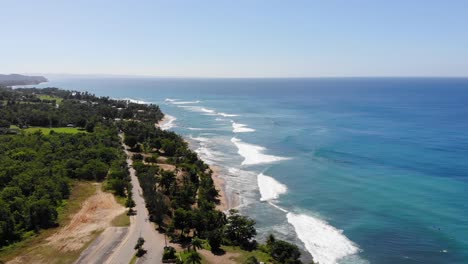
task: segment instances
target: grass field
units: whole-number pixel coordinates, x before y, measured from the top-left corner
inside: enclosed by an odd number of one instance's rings
[[[130,217],[128,216],[126,210],[125,212],[118,216],[113,219],[111,223],[113,225],[111,226],[121,227],[125,227],[130,225]]]
[[[23,263],[32,263],[36,260],[43,260],[47,259],[48,263],[72,263],[77,259],[82,250],[78,251],[63,253],[53,247],[47,246],[47,238],[56,232],[59,228],[68,224],[72,218],[73,215],[81,209],[81,205],[85,200],[96,192],[96,188],[93,182],[81,181],[73,181],[71,194],[68,200],[64,201],[62,205],[58,210],[58,217],[59,227],[43,230],[38,234],[31,232],[28,238],[26,238],[22,241],[4,248],[0,250],[0,262],[10,260],[18,256],[24,256]],[[81,249],[84,249],[88,246],[86,245]]]
[[[240,263],[244,263],[249,257],[253,256],[260,262],[271,263],[272,261],[270,255],[258,249],[256,250],[251,251],[247,251],[243,250],[238,247],[230,246],[222,246],[221,248],[227,252],[235,253],[239,253],[239,257],[235,258],[236,262]]]
[[[33,133],[37,131],[41,131],[44,135],[49,135],[52,130],[56,133],[65,133],[69,134],[84,133],[88,133],[87,131],[80,128],[70,127],[59,127],[55,128],[37,127],[30,127],[22,130],[28,133]]]
[[[38,98],[42,100],[56,100],[56,103],[60,105],[62,103],[63,99],[59,97],[56,97],[48,95],[38,95]]]

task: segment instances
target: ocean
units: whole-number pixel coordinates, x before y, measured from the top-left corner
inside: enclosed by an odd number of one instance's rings
[[[164,128],[182,134],[189,142],[191,146],[207,163],[218,166],[225,181],[230,204],[256,220],[260,240],[270,233],[297,244],[303,250],[305,260],[310,260],[310,255],[322,264],[341,263],[376,263],[380,264],[409,263],[468,263],[468,79],[458,78],[327,78],[305,79],[196,79],[148,78],[52,78],[51,82],[39,85],[89,91],[97,95],[130,99],[159,104],[171,120]]]

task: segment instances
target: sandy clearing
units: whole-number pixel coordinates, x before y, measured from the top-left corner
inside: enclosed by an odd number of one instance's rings
[[[168,171],[174,171],[176,170],[176,166],[171,164],[169,164],[157,163],[156,165],[160,167],[162,169]]]
[[[88,243],[94,238],[96,232],[100,231],[111,225],[111,221],[117,216],[125,212],[125,207],[118,204],[112,194],[102,192],[100,183],[95,183],[96,193],[89,197],[83,202],[79,211],[75,214],[67,225],[58,229],[59,230],[45,239],[45,243],[38,245],[19,256],[6,263],[13,264],[33,263],[37,264],[48,263],[63,263],[63,255],[73,255],[78,253]]]
[[[63,252],[75,251],[81,249],[84,245],[90,241],[94,232],[102,230],[110,226],[113,219],[117,216],[125,212],[125,207],[117,203],[114,197],[111,193],[104,193],[101,189],[101,184],[96,184],[97,192],[83,203],[82,207],[78,213],[74,215],[70,223],[48,238],[47,237],[48,245],[54,247]]]

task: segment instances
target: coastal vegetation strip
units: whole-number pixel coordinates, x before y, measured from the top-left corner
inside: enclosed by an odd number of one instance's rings
[[[128,209],[128,215],[138,214],[133,209],[132,188],[125,154],[121,147],[119,133],[129,148],[134,168],[138,177],[149,214],[149,220],[157,224],[159,231],[165,233],[179,249],[181,255],[187,254],[188,261],[214,260],[216,255],[224,255],[227,260],[245,262],[243,255],[253,261],[268,259],[270,263],[301,263],[299,250],[296,246],[280,240],[275,244],[260,245],[256,240],[255,220],[232,209],[226,214],[218,209],[222,203],[213,179],[213,171],[190,148],[181,136],[173,132],[163,130],[154,125],[164,117],[158,106],[137,104],[131,102],[95,96],[86,92],[68,91],[52,88],[38,89],[32,88],[18,89],[0,88],[0,107],[0,154],[0,165],[3,169],[0,173],[0,201],[2,213],[0,220],[0,246],[3,252],[7,248],[14,248],[31,235],[38,236],[63,223],[58,219],[60,207],[70,201],[70,182],[77,180],[89,180],[104,183],[104,189],[112,192]],[[109,219],[109,225],[127,226],[127,219],[120,210]],[[195,245],[200,241],[209,246],[200,256],[197,250],[203,247]],[[175,249],[169,247],[164,250],[170,258],[175,257]],[[281,245],[281,255],[275,253],[276,245]],[[61,98],[59,108],[56,98]],[[83,249],[75,246],[76,252]],[[106,195],[99,190],[98,195]]]

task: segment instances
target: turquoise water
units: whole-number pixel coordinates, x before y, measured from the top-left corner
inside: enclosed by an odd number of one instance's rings
[[[174,118],[164,127],[184,135],[193,147],[208,163],[218,165],[225,179],[231,203],[256,219],[261,239],[268,233],[272,232],[283,238],[297,243],[304,250],[306,260],[312,255],[321,263],[468,263],[468,79],[262,79],[235,80],[231,79],[92,79],[77,78],[73,79],[57,79],[42,85],[81,90],[117,98],[130,98],[160,104],[164,112]]]

